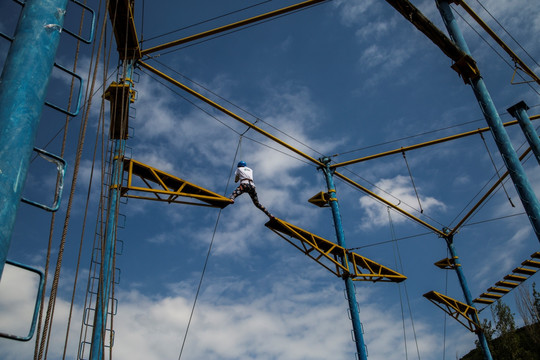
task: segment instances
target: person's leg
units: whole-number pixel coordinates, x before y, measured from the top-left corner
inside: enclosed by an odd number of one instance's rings
[[[235,198],[240,195],[246,191],[243,184],[240,184],[233,192],[230,196],[229,199],[233,201],[233,204],[235,199]]]
[[[250,187],[246,190],[250,196],[254,205],[259,209],[265,213],[268,217],[273,218],[273,215],[259,202],[258,197],[254,186],[248,186]]]

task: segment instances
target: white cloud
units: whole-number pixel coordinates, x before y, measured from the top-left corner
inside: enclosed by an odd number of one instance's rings
[[[350,26],[364,19],[365,19],[365,14],[368,10],[373,5],[374,1],[370,0],[365,1],[361,0],[345,1],[347,0],[339,0],[333,2],[334,6],[340,9],[340,15],[342,21],[345,25]]]
[[[409,213],[411,208],[418,210],[418,201],[412,185],[410,179],[404,176],[399,175],[391,179],[382,179],[374,185],[378,188],[373,191],[378,195],[388,200]],[[363,220],[361,227],[365,229],[382,226],[387,226],[389,220],[386,206],[368,196],[362,196],[359,200],[360,205],[367,215],[367,218]],[[444,210],[445,206],[442,202],[432,197],[422,195],[421,187],[417,187],[423,210],[427,213],[438,210]],[[406,221],[405,216],[392,216],[393,223],[402,223]]]

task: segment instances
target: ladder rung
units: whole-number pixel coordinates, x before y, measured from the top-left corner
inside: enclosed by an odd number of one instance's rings
[[[509,274],[504,277],[504,279],[513,281],[517,281],[521,282],[527,279],[527,277],[519,275],[513,274]]]
[[[536,252],[532,254],[531,257],[534,258],[540,258],[540,252]]]
[[[540,268],[540,261],[530,260],[524,260],[526,261],[522,262],[522,265],[527,266],[538,268]]]
[[[502,297],[504,295],[500,294],[487,293],[483,293],[479,296],[482,298],[487,298],[498,299]]]
[[[501,288],[499,287],[491,287],[487,290],[491,292],[496,292],[505,294],[511,291],[510,290],[510,289]]]
[[[520,284],[518,283],[507,281],[499,281],[494,285],[501,286],[510,288],[514,288],[518,286]]]
[[[514,273],[518,273],[522,274],[531,275],[535,274],[537,270],[535,269],[531,269],[519,267],[518,267],[513,270]]]
[[[475,303],[491,304],[496,300],[492,299],[487,299],[477,298],[472,301]]]

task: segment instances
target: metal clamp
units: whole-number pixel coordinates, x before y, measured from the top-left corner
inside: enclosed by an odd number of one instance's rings
[[[75,111],[71,112],[68,110],[62,108],[49,102],[45,102],[45,105],[49,105],[48,106],[57,110],[65,114],[73,117],[77,116],[80,110],[80,108],[82,97],[83,85],[83,81],[82,77],[71,71],[67,69],[62,66],[55,63],[54,66],[65,72],[78,79],[80,84],[79,87],[79,92],[78,96],[77,105]]]
[[[76,0],[72,0],[70,1],[82,7],[92,13],[92,22],[90,34],[88,39],[86,39],[75,33],[65,28],[63,30],[70,35],[71,35],[77,39],[87,44],[91,44],[94,39],[95,19],[95,11],[86,5]]]
[[[21,198],[21,201],[26,203],[43,209],[52,212],[58,211],[60,205],[63,189],[65,172],[66,164],[65,160],[53,154],[49,153],[44,150],[37,148],[33,149],[43,158],[48,161],[56,164],[59,176],[57,187],[55,193],[55,200],[52,206],[49,206],[39,203],[23,198]]]
[[[31,326],[28,335],[24,337],[0,332],[0,337],[8,338],[13,340],[22,341],[28,341],[32,338],[34,334],[42,296],[44,284],[44,274],[40,270],[30,267],[26,265],[15,262],[14,261],[6,260],[6,264],[9,264],[35,273],[39,275],[39,284],[38,291],[36,297],[36,303],[32,320]]]

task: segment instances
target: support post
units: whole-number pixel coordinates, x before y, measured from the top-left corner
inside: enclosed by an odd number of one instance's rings
[[[58,46],[63,25],[67,0],[26,0],[0,78],[0,197],[2,205],[0,207],[0,279],[2,274],[10,244],[17,211],[25,182],[48,84]]]
[[[345,284],[353,329],[358,356],[360,360],[367,360],[367,352],[362,331],[362,326],[360,320],[358,304],[356,300],[356,295],[354,289],[354,284],[350,276],[347,272],[343,277]],[[336,191],[333,179],[333,174],[334,170],[330,168],[330,158],[322,158],[318,160],[326,165],[320,168],[324,171],[329,195],[330,195],[329,202],[332,212],[335,228],[338,243],[341,247],[346,248],[346,244],[338,202],[337,203]],[[349,268],[348,260],[346,257],[340,259],[343,265],[347,268]]]
[[[513,148],[509,137],[503,126],[483,79],[479,75],[465,80],[470,84],[493,135],[498,148],[511,177],[515,187],[530,221],[534,231],[540,242],[540,204],[526,175],[518,156]],[[454,42],[467,54],[471,54],[451,9],[449,4],[449,0],[435,0],[448,31]]]
[[[112,163],[112,175],[109,190],[107,209],[107,218],[104,242],[102,239],[102,257],[94,320],[90,354],[90,360],[100,360],[104,359],[105,338],[106,332],[113,278],[116,240],[119,203],[121,193],[120,193],[123,177],[123,164],[127,134],[127,128],[128,110],[130,99],[130,94],[128,91],[125,96],[112,97],[111,102],[111,129],[120,126],[124,130],[120,131],[110,131],[110,135],[113,146],[114,155]],[[124,79],[128,84],[131,90],[132,82],[133,63],[127,60],[124,65]],[[121,107],[121,111],[114,111],[114,109]]]
[[[540,166],[540,139],[537,133],[532,124],[530,118],[526,112],[529,108],[524,101],[520,101],[520,102],[506,110],[510,113],[510,115],[517,119],[518,122]]]
[[[475,308],[473,301],[463,270],[455,249],[453,242],[453,234],[445,238],[454,267],[467,304],[472,307]],[[477,327],[477,331],[476,331],[478,338],[485,360],[492,360],[492,356],[483,330],[481,327]],[[477,313],[475,312],[472,316],[474,322],[481,326],[480,321]]]

